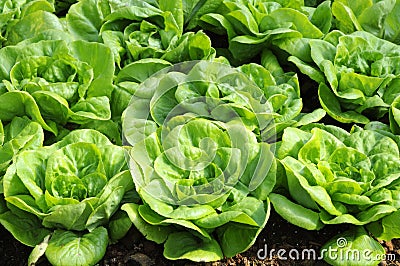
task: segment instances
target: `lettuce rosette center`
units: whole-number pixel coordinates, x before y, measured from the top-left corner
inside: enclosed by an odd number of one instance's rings
[[[23,59],[13,66],[10,72],[10,77],[12,86],[20,90],[24,90],[32,94],[37,91],[48,91],[59,95],[66,99],[70,104],[75,102],[85,95],[90,83],[93,79],[93,69],[86,63],[77,61],[72,58],[70,60],[53,58],[46,56],[34,56]]]
[[[96,197],[106,184],[108,180],[104,168],[100,152],[101,152],[95,145],[84,143],[73,143],[57,151],[49,157],[46,172],[45,187],[49,198],[52,196],[58,199],[68,199],[80,201],[89,197]],[[84,164],[79,162],[80,156],[85,156],[88,158]]]
[[[155,148],[160,152],[157,154],[152,154],[151,158],[154,169],[153,176],[154,180],[151,181],[145,186],[145,190],[149,190],[155,192],[159,189],[159,185],[163,184],[171,194],[165,194],[161,191],[158,197],[173,204],[181,204],[188,205],[202,203],[214,200],[224,195],[237,183],[245,168],[247,160],[243,159],[241,149],[234,144],[230,138],[230,134],[236,134],[241,137],[251,133],[244,128],[235,127],[223,128],[215,121],[202,118],[191,118],[184,124],[175,124],[178,118],[180,123],[185,123],[185,117],[176,117],[165,125],[168,132],[163,132],[162,137],[158,138],[157,134],[151,135],[157,140],[159,138],[164,145],[159,145],[151,148]],[[134,157],[141,156],[136,152],[140,149],[140,145],[135,145],[130,155]],[[152,145],[158,145],[157,141]],[[176,127],[171,128],[172,125]]]

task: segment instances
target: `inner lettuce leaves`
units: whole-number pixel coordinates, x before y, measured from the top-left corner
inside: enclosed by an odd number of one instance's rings
[[[300,93],[300,87],[297,74],[291,72],[285,73],[278,63],[277,59],[273,53],[267,51],[262,53],[261,59],[262,65],[254,64],[256,63],[245,64],[237,68],[242,72],[261,89],[273,114],[273,122],[261,131],[261,137],[263,141],[274,141],[280,138],[284,129],[289,126],[294,127],[299,127],[311,123],[320,121],[325,116],[326,112],[321,109],[316,109],[310,113],[302,113],[303,103]]]
[[[64,126],[68,123],[83,124],[96,120],[108,120],[111,116],[109,100],[113,89],[112,81],[114,72],[114,63],[112,53],[105,45],[98,43],[90,43],[83,41],[75,41],[68,44],[61,40],[46,40],[27,45],[22,44],[14,46],[8,46],[0,49],[0,60],[2,64],[0,71],[0,120],[9,121],[16,116],[27,116],[38,123],[46,130],[56,134],[59,128]]]
[[[137,198],[132,178],[126,164],[124,148],[112,144],[107,137],[94,130],[75,130],[58,142],[50,146],[40,147],[33,150],[25,150],[19,153],[8,168],[3,180],[3,189],[4,194],[1,200],[7,207],[0,215],[0,223],[13,234],[15,238],[24,244],[30,246],[38,245],[44,240],[45,236],[50,235],[50,239],[46,250],[46,256],[53,265],[95,265],[104,255],[110,238],[114,242],[113,236],[122,237],[130,227],[116,227],[109,224],[114,214],[118,214],[118,219],[124,219],[118,211],[122,203],[133,202]],[[109,236],[107,228],[114,233]]]

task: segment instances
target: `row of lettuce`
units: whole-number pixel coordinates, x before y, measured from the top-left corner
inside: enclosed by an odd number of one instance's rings
[[[400,237],[400,151],[400,88],[400,0],[371,1],[230,0],[218,1],[118,0],[36,1],[1,1],[0,11],[1,47],[0,52],[0,222],[19,241],[34,248],[28,262],[35,264],[44,253],[52,265],[94,265],[104,256],[108,244],[117,242],[133,225],[148,239],[164,245],[164,256],[172,260],[215,261],[248,250],[268,221],[271,207],[286,220],[307,230],[318,230],[326,225],[339,224],[354,225],[343,234],[352,245],[339,248],[370,249],[376,255],[384,254],[384,249],[374,238],[389,240]],[[380,262],[366,258],[356,261],[325,256],[325,260],[333,265],[376,265]],[[358,123],[348,131],[336,126],[318,123],[327,114],[339,123]],[[301,95],[314,95],[322,108],[304,107]],[[334,248],[338,236],[325,245]],[[315,88],[303,89],[308,84]]]

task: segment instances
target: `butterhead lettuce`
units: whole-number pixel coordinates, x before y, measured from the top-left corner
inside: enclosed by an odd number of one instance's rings
[[[290,194],[294,201],[306,208],[320,213],[319,220],[325,224],[351,223],[357,225],[363,225],[377,220],[397,210],[399,201],[398,189],[400,172],[398,137],[389,132],[385,133],[371,129],[362,129],[356,126],[349,133],[337,127],[316,125],[311,124],[302,129],[287,128],[284,132],[278,154],[280,160],[286,171],[287,185]]]
[[[117,228],[109,224],[114,214],[119,210],[120,204],[127,200],[132,202],[134,197],[132,178],[127,167],[124,155],[124,148],[113,144],[103,135],[95,130],[75,130],[60,141],[50,146],[20,152],[14,159],[3,178],[4,194],[2,200],[2,206],[7,206],[0,215],[0,222],[8,230],[21,242],[29,246],[35,246],[45,240],[47,246],[46,256],[52,265],[93,265],[104,256],[109,239],[115,236],[123,236],[130,227],[121,227]],[[108,230],[114,232],[109,235]],[[119,214],[120,219],[125,218]]]
[[[349,133],[339,127],[316,124],[310,124],[301,129],[291,128],[285,129],[277,153],[286,174],[280,186],[276,187],[275,193],[270,193],[270,199],[276,212],[289,222],[303,228],[310,230],[318,230],[326,225],[351,224],[350,230],[336,236],[325,244],[323,248],[335,249],[344,252],[352,249],[357,251],[368,250],[373,254],[384,255],[384,248],[368,234],[371,232],[378,239],[390,240],[399,236],[400,182],[399,136],[392,134],[387,126],[379,123],[370,123],[363,129],[355,125]],[[378,261],[373,260],[369,257],[335,256],[325,251],[322,255],[326,261],[335,265],[377,265]],[[344,239],[345,244],[340,245],[339,239]],[[365,230],[364,226],[370,231]]]
[[[44,129],[57,134],[59,128],[67,123],[84,124],[94,120],[108,120],[111,116],[109,101],[113,87],[112,82],[114,70],[113,58],[110,50],[102,44],[77,41],[68,44],[61,40],[45,40],[33,44],[10,46],[5,47],[0,50],[0,60],[2,64],[0,72],[0,119],[7,122],[16,116],[27,116],[40,124]]]
[[[185,23],[194,22],[197,18],[196,12],[205,12],[197,9],[215,7],[215,4],[205,4],[191,8],[183,1],[170,1],[166,0],[154,1],[150,0],[144,1],[129,1],[129,6],[123,1],[111,1],[83,0],[72,6],[67,15],[67,23],[69,31],[76,39],[102,42],[112,50],[116,64],[121,68],[140,59],[151,58],[159,58],[174,63],[192,60],[198,60],[212,58],[216,52],[211,46],[210,38],[203,31],[193,32],[184,32]]]
[[[378,123],[367,124],[365,129],[356,126],[349,132],[334,126],[326,126],[319,124],[311,124],[301,129],[289,128],[285,129],[277,154],[286,174],[281,187],[271,194],[270,198],[276,212],[288,221],[300,227],[310,230],[317,230],[328,224],[350,224],[361,227],[365,225],[379,238],[388,240],[399,237],[399,224],[394,222],[398,217],[400,205],[400,182],[399,137],[391,133],[388,127]],[[354,229],[350,234],[356,239],[362,235],[373,245],[379,245],[376,241],[369,237],[364,229]],[[346,265],[352,258],[339,258],[334,265]],[[354,240],[352,248],[362,250],[363,246]],[[364,257],[361,263],[368,265],[376,265],[376,262],[368,262]],[[339,264],[342,259],[344,264]]]
[[[320,84],[318,92],[320,103],[330,116],[342,123],[358,123],[365,124],[372,120],[377,120],[389,115],[392,130],[398,132],[399,117],[398,112],[399,93],[398,86],[400,73],[398,65],[400,50],[398,45],[379,38],[369,33],[360,31],[347,35],[337,31],[333,31],[322,40],[309,40],[309,56],[301,56],[295,48],[289,50],[294,56],[289,57],[289,60],[296,64],[301,71]]]
[[[142,83],[137,89],[128,107],[123,114],[123,131],[126,144],[133,146],[128,155],[129,163],[137,191],[142,199],[142,204],[126,204],[122,207],[128,214],[135,226],[149,239],[158,243],[165,243],[164,256],[172,260],[185,258],[196,261],[216,261],[226,256],[231,257],[249,248],[267,222],[270,210],[268,196],[275,182],[275,171],[276,167],[272,145],[261,141],[261,131],[273,122],[269,105],[265,100],[263,91],[242,73],[226,65],[204,61],[181,64],[159,72]]]
[[[235,62],[240,63],[251,61],[256,56],[260,54],[264,49],[274,47],[276,42],[283,40],[289,41],[300,38],[305,38],[318,39],[323,37],[324,33],[328,32],[331,26],[332,15],[330,9],[330,2],[327,1],[316,8],[308,7],[304,7],[304,1],[265,1],[257,0],[249,1],[225,0],[217,10],[217,12],[209,13],[202,16],[199,23],[203,28],[211,31],[217,34],[227,36],[228,40],[228,50],[223,48],[218,51],[227,56]]]

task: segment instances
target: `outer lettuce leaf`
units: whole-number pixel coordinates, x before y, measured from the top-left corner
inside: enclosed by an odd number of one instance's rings
[[[137,228],[149,239],[159,243],[165,242],[164,256],[170,260],[183,259],[188,259],[194,261],[213,261],[221,259],[225,256],[231,257],[240,252],[247,250],[254,242],[257,236],[265,225],[269,216],[269,206],[264,211],[264,204],[254,198],[244,198],[249,204],[256,204],[257,208],[260,207],[257,212],[258,217],[253,214],[254,218],[260,219],[261,224],[257,226],[246,224],[242,210],[248,212],[241,203],[232,206],[231,209],[237,209],[238,214],[232,215],[230,210],[217,215],[216,213],[197,219],[191,221],[184,217],[180,219],[167,219],[157,214],[145,205],[126,204],[122,207],[127,213]],[[217,238],[207,234],[201,227],[198,227],[194,224],[208,224],[207,228],[217,228]],[[177,248],[176,241],[177,237],[185,248]],[[220,222],[224,219],[224,225],[217,227]],[[236,245],[231,245],[233,240]],[[169,223],[176,226],[168,225]],[[254,207],[249,208],[254,210]]]
[[[398,225],[397,227],[397,222],[399,218],[399,213],[400,213],[397,209],[397,211],[385,217],[381,220],[379,222],[375,222],[368,225],[368,230],[372,232],[374,236],[380,239],[384,240],[389,241],[395,238],[399,238],[400,236],[400,231]]]
[[[308,230],[318,230],[323,227],[323,223],[320,220],[318,213],[312,210],[306,208],[300,205],[294,203],[283,196],[278,194],[271,194],[270,198],[276,212],[285,219],[291,223]]]
[[[326,243],[321,249],[324,253],[320,254],[324,257],[325,261],[333,265],[349,265],[354,266],[369,265],[373,266],[378,265],[380,261],[376,258],[382,258],[385,254],[385,250],[376,240],[372,238],[364,228],[360,227],[354,228],[337,235]],[[329,250],[338,250],[337,254],[329,253]]]
[[[50,34],[53,32],[57,32],[61,33],[64,32],[64,27],[62,23],[58,17],[44,9],[45,10],[40,10],[30,13],[24,15],[21,19],[14,21],[9,25],[8,29],[7,40],[6,45],[14,45],[18,43],[27,39],[32,38],[40,34]],[[46,6],[51,6],[45,1],[40,1],[46,3]],[[35,24],[32,23],[34,20]]]
[[[186,30],[190,30],[198,26],[198,22],[202,16],[209,13],[213,13],[218,9],[222,2],[221,0],[214,1],[208,0],[185,0],[187,1],[182,1],[182,5],[185,25]]]
[[[8,124],[3,127],[0,121],[0,136],[1,141],[0,152],[0,173],[4,174],[7,168],[18,153],[24,150],[35,149],[43,145],[44,137],[43,130],[39,124],[35,122],[30,121],[29,119],[25,118],[16,117]]]
[[[69,265],[94,265],[104,256],[108,242],[108,237],[107,230],[103,227],[99,227],[91,232],[83,235],[82,236],[70,231],[56,230],[53,234],[46,250],[46,256],[52,265],[60,266]]]
[[[79,39],[90,41],[99,41],[99,30],[103,21],[105,17],[111,13],[111,7],[108,5],[104,5],[105,1],[88,0],[84,1],[80,1],[70,7],[66,16],[67,22],[68,30],[74,38]]]
[[[132,226],[132,223],[129,217],[125,211],[119,210],[112,217],[109,223],[108,230],[111,243],[115,243],[126,235]]]
[[[183,259],[188,259],[194,261],[216,261],[221,259],[224,257],[221,248],[216,240],[208,241],[204,239],[197,239],[193,238],[193,235],[188,232],[181,231],[170,234],[165,244],[164,256],[170,260]]]
[[[3,227],[12,233],[13,237],[25,245],[33,247],[38,244],[41,243],[44,238],[52,232],[41,225],[40,221],[37,217],[32,214],[19,210],[14,210],[12,211],[7,211],[1,214],[0,215],[0,221]]]

